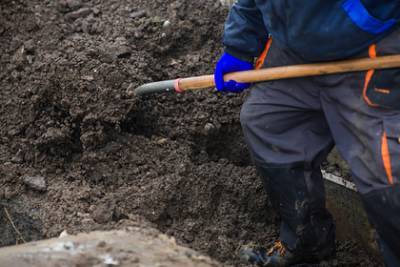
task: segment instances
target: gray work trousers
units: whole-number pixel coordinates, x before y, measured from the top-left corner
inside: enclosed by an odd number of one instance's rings
[[[254,162],[264,180],[266,189],[272,203],[281,215],[282,221],[280,238],[289,249],[313,253],[322,247],[332,245],[334,237],[334,224],[329,213],[325,208],[325,196],[320,169],[320,165],[334,145],[351,169],[354,181],[362,197],[369,219],[377,230],[382,251],[387,266],[400,266],[400,96],[400,74],[399,70],[381,71],[372,71],[266,82],[253,85],[241,112],[241,121],[246,141]],[[308,63],[281,46],[277,42],[273,41],[264,67],[270,67]],[[400,54],[400,31],[396,31],[357,57],[370,57],[392,54]],[[387,103],[395,105],[388,108]]]

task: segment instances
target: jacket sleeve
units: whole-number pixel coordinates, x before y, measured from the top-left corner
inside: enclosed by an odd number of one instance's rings
[[[268,39],[268,33],[263,21],[262,14],[258,8],[254,0],[238,0],[231,8],[229,15],[225,24],[225,30],[223,39],[223,43],[226,48],[226,52],[243,60],[252,61],[261,54]]]
[[[395,19],[398,21],[400,18],[400,1],[396,0],[384,0],[386,1],[378,0],[361,0],[361,2],[374,17],[381,20]]]

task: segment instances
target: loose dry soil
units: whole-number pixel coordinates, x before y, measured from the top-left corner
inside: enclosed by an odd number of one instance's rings
[[[84,231],[117,229],[120,224],[140,216],[163,232],[176,238],[178,242],[204,253],[226,264],[239,265],[235,251],[240,244],[251,242],[268,245],[276,238],[276,219],[270,208],[244,145],[239,122],[239,110],[245,95],[219,95],[211,91],[207,91],[177,95],[160,95],[138,99],[128,97],[127,91],[143,83],[183,76],[211,73],[215,62],[222,50],[220,39],[227,11],[217,0],[29,0],[0,0],[0,246],[58,236],[64,230],[73,233]],[[338,243],[338,257],[320,266],[381,266],[373,261],[368,254],[351,241]],[[10,221],[13,221],[20,234],[16,232]]]

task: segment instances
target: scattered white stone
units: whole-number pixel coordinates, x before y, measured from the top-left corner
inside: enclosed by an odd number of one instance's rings
[[[78,10],[67,14],[66,17],[67,20],[76,20],[76,19],[85,17],[92,13],[92,9],[84,7]]]
[[[47,190],[47,186],[45,178],[42,176],[24,176],[23,178],[23,182],[27,187],[40,192],[44,192]]]
[[[172,23],[168,20],[166,20],[165,22],[164,20],[163,27],[164,28],[168,28],[171,24]]]
[[[82,76],[81,79],[87,81],[93,81],[94,79],[94,77],[90,75],[84,75],[86,76]]]
[[[107,266],[118,266],[120,264],[118,260],[114,259],[112,256],[107,254],[108,255],[103,255],[99,257],[103,260],[103,263]]]
[[[157,139],[157,144],[162,145],[166,143],[167,143],[168,139],[166,138],[162,138],[158,140]]]
[[[210,133],[216,129],[216,126],[214,124],[210,123],[206,123],[204,127],[204,129],[205,133],[209,134]]]
[[[133,83],[130,83],[126,90],[126,94],[129,96],[134,96],[136,87],[135,86]]]
[[[140,11],[133,12],[130,14],[129,15],[130,18],[134,19],[143,17],[147,15],[147,12],[144,10],[138,10]]]
[[[68,230],[65,230],[61,232],[59,236],[59,238],[63,238],[69,236],[68,232],[66,231]]]

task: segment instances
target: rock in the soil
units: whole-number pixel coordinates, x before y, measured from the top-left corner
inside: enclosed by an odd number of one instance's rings
[[[58,8],[60,11],[65,13],[68,12],[74,11],[82,7],[83,5],[82,1],[80,0],[60,0],[58,3]]]
[[[44,192],[47,190],[47,186],[45,178],[42,176],[24,176],[23,179],[23,183],[29,188],[40,192]]]
[[[166,138],[162,138],[158,140],[157,139],[157,144],[162,145],[168,142],[168,139]]]
[[[207,136],[208,135],[212,133],[215,132],[216,128],[216,126],[214,124],[210,123],[206,123],[204,127],[204,132]]]
[[[19,150],[18,151],[15,156],[12,157],[11,162],[16,163],[22,163],[24,160],[24,158],[22,150],[21,149]]]
[[[89,82],[94,80],[94,77],[91,75],[85,75],[80,78],[85,81],[89,81]]]
[[[33,54],[35,50],[35,44],[33,40],[34,39],[31,39],[29,40],[24,43],[24,48],[25,46],[26,53],[31,54]]]
[[[25,65],[27,61],[26,60],[26,51],[24,46],[21,46],[15,53],[13,57],[13,60],[17,67],[17,68],[21,68]]]
[[[133,83],[130,83],[126,90],[126,95],[129,97],[133,97],[135,95],[135,91],[136,87]]]
[[[105,143],[106,143],[107,139],[107,137],[103,129],[99,129],[94,131],[88,131],[81,134],[80,140],[82,144],[82,145],[85,149],[94,148],[100,146]]]
[[[129,17],[133,19],[135,19],[143,17],[147,15],[147,12],[144,10],[141,10],[137,11],[130,13]]]
[[[168,20],[166,20],[165,22],[164,20],[163,27],[164,28],[168,28],[171,24],[172,23]]]
[[[66,17],[67,20],[76,20],[76,19],[85,17],[89,15],[93,11],[89,8],[82,8],[78,10],[67,14]]]
[[[68,230],[64,230],[64,231],[60,233],[59,238],[63,238],[69,236],[68,232],[66,231]]]
[[[113,218],[116,206],[115,203],[111,202],[108,202],[97,206],[92,215],[95,222],[102,224],[108,223],[109,222],[113,220]]]

